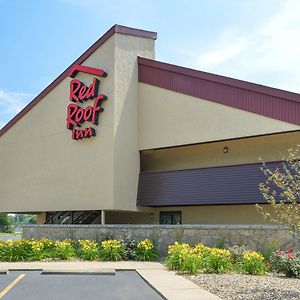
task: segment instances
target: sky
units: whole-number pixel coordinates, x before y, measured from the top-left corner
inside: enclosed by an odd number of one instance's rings
[[[158,32],[156,44],[156,60],[248,81],[294,92],[300,93],[300,0],[294,0],[171,0],[128,0],[124,1],[104,0],[0,0],[0,128],[4,125],[45,88],[90,46],[115,24],[123,25]]]

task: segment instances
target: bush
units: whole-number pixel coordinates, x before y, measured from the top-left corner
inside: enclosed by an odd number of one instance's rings
[[[203,269],[205,273],[215,273],[219,274],[224,273],[232,268],[231,258],[230,251],[228,250],[215,248],[211,248],[209,252],[204,256],[203,256],[201,264]]]
[[[260,254],[256,252],[245,251],[243,256],[242,265],[242,269],[245,273],[253,275],[262,275],[266,273],[267,269],[264,257]]]
[[[176,270],[180,272],[192,274],[196,274],[200,269],[207,273],[223,273],[232,268],[231,260],[231,256],[229,251],[224,249],[212,248],[207,247],[200,243],[193,247],[187,244],[181,244],[175,241],[175,244],[169,246],[168,251],[168,255],[166,263],[167,267],[172,270]]]
[[[124,245],[125,251],[125,260],[137,260],[137,241],[134,241],[136,240],[129,238],[127,238],[124,240],[119,241]]]
[[[124,245],[119,241],[117,240],[106,240],[101,243],[101,246],[99,254],[100,254],[100,258],[101,260],[110,261],[118,261],[122,259],[126,256],[125,249]]]
[[[138,260],[149,261],[155,260],[157,257],[157,250],[153,243],[153,242],[148,239],[147,239],[140,241],[137,245],[136,252]]]
[[[34,256],[31,243],[30,244],[30,240],[22,239],[24,240],[19,240],[14,242],[10,240],[0,242],[0,260],[3,261],[7,261],[12,262],[16,261],[33,260],[33,256]]]
[[[244,272],[248,274],[259,275],[264,274],[267,270],[265,259],[260,253],[247,251],[245,246],[234,245],[228,249],[212,248],[206,246],[200,243],[193,247],[188,244],[181,244],[176,241],[173,245],[169,245],[166,263],[167,268],[171,270],[175,270],[181,273],[195,274],[200,271],[207,273],[214,273],[221,274],[231,270]]]
[[[54,242],[54,246],[52,252],[49,254],[51,255],[50,258],[58,259],[63,260],[67,260],[72,258],[76,256],[76,251],[73,245],[71,240],[66,240],[62,241],[56,241]]]
[[[169,245],[168,250],[168,257],[166,263],[167,267],[172,270],[176,270],[181,273],[194,274],[198,273],[197,272],[200,268],[200,256],[201,258],[200,249],[200,245],[197,250],[196,252],[194,248],[187,244],[181,244],[177,242],[176,241],[174,245]]]
[[[243,260],[244,254],[247,250],[246,246],[242,245],[238,245],[236,244],[228,248],[229,252],[230,250],[231,257],[233,264],[239,265],[241,264]]]
[[[284,273],[286,276],[291,277],[300,277],[300,252],[291,248],[284,251],[285,250],[278,250],[272,255],[270,259],[272,270],[273,270],[280,273]]]
[[[79,240],[78,242],[78,246],[77,253],[78,257],[84,260],[94,260],[99,259],[99,246],[97,242],[96,241],[88,240]]]
[[[104,260],[116,260],[127,259],[134,260],[138,259],[143,260],[154,260],[157,256],[157,249],[151,241],[147,239],[138,243],[133,240],[128,239],[124,242],[116,240],[109,240],[103,241],[100,246],[96,241],[88,240],[70,241],[72,240],[58,241],[52,241],[48,239],[34,240],[24,239],[14,241],[10,240],[6,241],[0,241],[0,261],[37,261],[45,259],[56,259],[65,260],[77,257],[84,260],[95,260],[99,259]]]
[[[184,257],[189,253],[191,252],[191,246],[187,244],[183,243],[182,244],[177,242],[176,241],[173,245],[169,245],[168,248],[168,256],[166,261],[166,265],[168,269],[173,270],[181,270]]]

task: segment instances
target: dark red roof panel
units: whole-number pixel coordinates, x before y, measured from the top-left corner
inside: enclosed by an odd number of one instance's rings
[[[138,59],[139,69],[139,82],[145,83],[166,89],[207,100],[261,115],[294,124],[300,125],[300,94],[294,93],[273,88],[218,75],[177,66],[139,57]]]

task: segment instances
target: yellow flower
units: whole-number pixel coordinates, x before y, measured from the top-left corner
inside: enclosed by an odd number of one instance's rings
[[[146,250],[150,250],[154,248],[154,246],[152,242],[153,241],[148,240],[150,239],[146,239],[142,241],[141,241],[137,244],[137,248]]]

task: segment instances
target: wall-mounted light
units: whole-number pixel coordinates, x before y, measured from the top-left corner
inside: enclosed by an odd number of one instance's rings
[[[229,152],[229,149],[226,145],[223,149],[223,153],[225,154]]]

